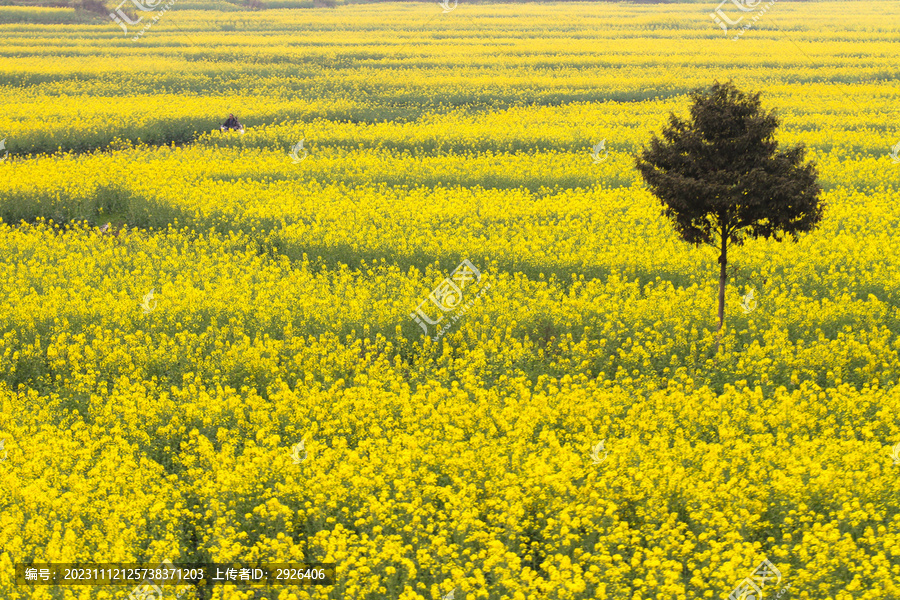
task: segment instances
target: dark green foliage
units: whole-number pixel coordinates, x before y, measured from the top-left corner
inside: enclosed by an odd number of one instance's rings
[[[719,236],[724,229],[730,242],[741,244],[747,236],[781,239],[781,235],[809,231],[821,220],[823,209],[814,163],[802,164],[805,149],[802,145],[779,151],[774,133],[779,123],[773,113],[762,111],[758,94],[746,95],[729,82],[714,84],[709,92],[693,91],[690,121],[683,121],[672,113],[669,126],[663,130],[664,142],[653,136],[650,149],[644,149],[638,163],[638,171],[665,207],[665,214],[673,219],[677,231],[684,240],[693,244],[709,243],[719,247]]]

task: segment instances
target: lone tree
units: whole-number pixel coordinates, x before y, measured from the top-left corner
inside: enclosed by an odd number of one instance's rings
[[[677,232],[683,240],[695,245],[709,244],[718,249],[720,266],[718,303],[719,335],[723,326],[729,244],[742,245],[746,237],[782,239],[781,235],[809,231],[821,220],[824,205],[819,199],[820,189],[817,183],[814,163],[803,164],[805,149],[803,144],[780,151],[773,135],[779,123],[773,112],[767,113],[760,108],[759,93],[747,95],[730,81],[724,84],[716,82],[708,91],[696,90],[691,94],[693,101],[688,122],[670,113],[670,124],[662,131],[663,141],[654,136],[649,148],[643,148],[636,165],[644,180],[664,206],[664,214],[673,220]]]

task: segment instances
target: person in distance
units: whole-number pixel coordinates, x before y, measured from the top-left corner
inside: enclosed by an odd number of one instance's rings
[[[230,129],[239,131],[243,134],[243,125],[239,123],[239,122],[233,114],[230,114],[229,117],[224,124],[220,126],[220,130],[225,131]]]

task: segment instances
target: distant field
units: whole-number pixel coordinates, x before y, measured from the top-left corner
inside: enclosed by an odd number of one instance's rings
[[[180,598],[249,599],[469,599],[725,599],[766,558],[781,572],[763,597],[846,600],[900,598],[900,460],[891,453],[900,440],[900,156],[900,12],[897,2],[777,2],[735,41],[711,20],[717,4],[502,4],[376,3],[296,10],[176,2],[128,27],[63,8],[0,7],[0,435],[0,599],[126,599],[133,587],[17,587],[12,565],[24,562],[336,562],[335,586],[195,589]],[[732,253],[723,352],[715,356],[717,254],[681,243],[634,168],[635,155],[675,112],[686,115],[690,90],[731,79],[781,116],[780,143],[804,143],[818,166],[826,211],[821,227],[794,242],[752,241]],[[439,339],[410,316],[465,259],[474,279],[459,279],[464,303]],[[230,112],[244,124],[245,135],[218,131]],[[740,307],[749,289],[758,302],[750,313]]]

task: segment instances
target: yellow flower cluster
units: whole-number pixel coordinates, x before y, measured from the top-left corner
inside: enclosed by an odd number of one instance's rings
[[[362,597],[389,594],[435,598],[453,589],[478,597],[690,597],[730,590],[763,554],[781,565],[795,587],[851,585],[844,569],[857,564],[870,597],[896,592],[897,523],[891,515],[892,466],[885,442],[899,437],[900,393],[874,386],[858,391],[839,379],[875,380],[881,373],[900,373],[894,334],[883,328],[859,330],[875,302],[844,302],[840,317],[857,321],[835,335],[789,337],[774,316],[729,335],[715,368],[693,323],[701,322],[706,303],[666,282],[641,286],[616,276],[606,281],[535,281],[485,266],[492,290],[436,348],[407,317],[441,272],[403,272],[391,264],[333,271],[254,253],[252,238],[172,230],[156,234],[125,230],[113,238],[85,228],[68,231],[41,225],[2,229],[7,318],[19,326],[3,335],[0,360],[9,385],[0,435],[9,437],[9,461],[1,465],[13,510],[7,513],[8,561],[31,557],[117,560],[179,556],[215,561],[328,560],[342,565],[339,585],[332,591],[292,592]],[[71,529],[78,543],[53,545],[52,523]],[[802,314],[805,302],[783,294],[766,301]],[[606,440],[609,458],[594,466],[589,453],[598,440]],[[305,437],[309,459],[294,465],[289,448]],[[122,536],[103,528],[112,514],[129,523]],[[145,315],[141,298],[154,288],[156,307]],[[814,382],[823,367],[831,370],[819,386]],[[701,387],[688,373],[706,377]]]
[[[205,599],[608,600],[724,599],[767,558],[781,574],[767,599],[789,584],[788,597],[815,600],[900,598],[900,516],[896,503],[900,448],[900,255],[895,244],[900,167],[893,159],[892,36],[884,26],[900,9],[878,1],[855,2],[848,17],[837,4],[775,5],[782,22],[803,22],[789,31],[824,68],[807,66],[766,15],[736,43],[723,38],[707,10],[606,3],[463,5],[443,15],[438,4],[345,5],[337,9],[240,13],[197,9],[201,0],[167,15],[134,44],[111,22],[81,24],[59,37],[60,9],[0,7],[0,22],[36,21],[31,27],[4,26],[4,107],[0,128],[0,263],[0,599],[109,600],[128,597],[133,588],[17,586],[13,565],[24,562],[334,562],[335,586],[213,587]],[[634,170],[634,156],[673,111],[685,114],[687,91],[731,71],[783,116],[780,143],[805,143],[818,166],[827,208],[822,226],[794,242],[750,241],[730,254],[726,328],[715,354],[716,255],[681,243]],[[463,259],[479,271],[437,326],[413,317],[418,308],[435,319]],[[244,136],[216,129],[230,111],[248,126]]]

